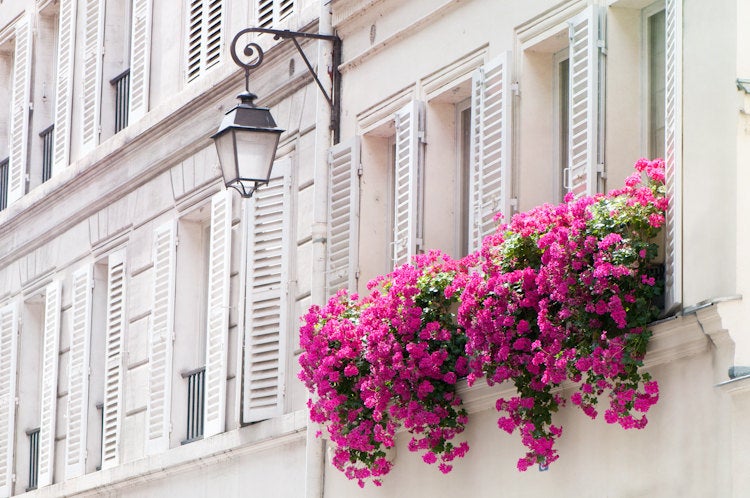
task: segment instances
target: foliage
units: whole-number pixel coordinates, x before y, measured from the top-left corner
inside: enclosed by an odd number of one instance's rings
[[[376,484],[392,468],[385,451],[394,445],[395,431],[401,426],[411,434],[410,451],[421,451],[424,462],[437,463],[444,473],[451,471],[451,461],[466,454],[469,445],[451,442],[464,428],[468,417],[455,390],[457,379],[466,376],[469,385],[484,375],[490,384],[512,381],[518,396],[497,399],[498,427],[512,434],[517,428],[528,451],[517,463],[520,471],[535,463],[550,464],[559,457],[553,446],[563,429],[552,424],[552,415],[566,402],[561,385],[578,387],[569,400],[595,419],[599,398],[606,394],[610,403],[603,416],[608,423],[618,423],[624,428],[643,428],[647,422],[645,414],[658,399],[658,384],[640,370],[650,334],[646,327],[657,315],[654,298],[662,289],[649,272],[658,250],[654,240],[663,224],[668,201],[665,195],[663,163],[640,160],[624,188],[592,197],[568,198],[560,206],[544,205],[518,215],[484,240],[480,250],[458,262],[436,251],[423,255],[368,284],[369,294],[363,298],[341,291],[322,308],[311,306],[301,331],[300,378],[313,395],[308,403],[312,421],[324,424],[335,447],[334,465],[361,484],[370,477]]]

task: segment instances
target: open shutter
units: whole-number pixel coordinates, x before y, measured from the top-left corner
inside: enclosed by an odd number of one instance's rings
[[[666,216],[665,239],[665,308],[669,310],[679,305],[682,300],[681,224],[682,132],[682,0],[667,0],[665,13],[666,27],[666,72],[665,99],[665,169],[666,193],[670,200]]]
[[[66,438],[65,469],[65,478],[70,479],[84,474],[87,442],[87,436],[89,376],[93,278],[91,265],[86,265],[73,273],[71,296],[72,304],[71,311],[68,386],[68,404]]]
[[[82,106],[82,142],[83,152],[89,151],[98,144],[100,123],[101,93],[101,83],[102,77],[104,0],[85,0],[83,52],[83,84],[81,96]]]
[[[394,202],[394,217],[392,262],[394,267],[407,263],[416,252],[421,243],[421,191],[422,177],[421,164],[423,155],[421,146],[424,136],[424,125],[423,106],[421,102],[415,100],[395,114]]]
[[[285,343],[287,333],[289,262],[290,247],[286,245],[291,240],[290,227],[290,196],[291,190],[290,159],[274,163],[273,176],[268,185],[257,191],[251,201],[248,275],[244,373],[243,422],[247,423],[265,419],[281,414],[283,410]]]
[[[169,447],[173,336],[174,332],[175,272],[175,224],[171,221],[156,229],[154,236],[153,297],[153,307],[149,340],[149,394],[147,412],[147,436],[146,449],[148,454],[166,451]]]
[[[15,44],[13,68],[13,80],[12,87],[9,144],[8,205],[25,195],[28,140],[31,73],[32,39],[32,29],[29,16],[25,14],[17,23],[15,27]]]
[[[273,28],[273,20],[274,0],[257,0],[256,5],[256,26],[264,28]]]
[[[229,191],[221,191],[211,198],[211,217],[208,271],[208,291],[206,341],[205,397],[204,404],[204,438],[223,432],[225,427],[227,359],[229,316],[229,307],[232,205]]]
[[[17,350],[18,330],[18,312],[16,303],[12,303],[0,309],[0,497],[7,497],[11,495],[14,474],[13,470],[16,400]]]
[[[591,6],[569,21],[569,76],[570,80],[569,111],[569,159],[567,171],[565,172],[566,188],[576,196],[596,193],[598,180],[599,104],[599,10],[597,6]]]
[[[151,16],[152,0],[133,0],[132,8],[130,81],[129,104],[128,114],[130,122],[134,122],[142,117],[148,111],[149,99],[150,69],[151,37]]]
[[[113,467],[119,465],[123,378],[123,347],[125,316],[125,252],[123,250],[110,255],[108,259],[108,279],[106,325],[105,380],[105,387],[103,408],[102,449],[102,469]]]
[[[202,33],[204,21],[203,16],[203,0],[191,0],[188,12],[187,57],[187,80],[191,81],[200,75],[201,68]]]
[[[352,141],[340,144],[330,149],[328,159],[329,177],[328,192],[328,214],[327,239],[328,249],[326,275],[327,295],[333,295],[341,288],[347,288],[352,292],[356,292],[356,276],[358,261],[359,191],[359,172],[360,165],[359,138],[355,137]]]
[[[223,42],[224,6],[224,0],[191,0],[188,13],[187,62],[187,80],[192,81],[209,68],[220,62]]]
[[[77,0],[60,0],[57,57],[57,67],[55,81],[55,114],[54,121],[55,129],[53,137],[54,142],[53,149],[53,176],[68,166],[69,162],[71,119],[71,109],[72,105],[76,26],[75,25]]]
[[[470,163],[471,165],[469,227],[470,252],[478,249],[484,237],[492,233],[496,227],[495,214],[500,210],[508,221],[511,214],[510,195],[510,176],[511,108],[512,104],[510,54],[506,53],[479,69],[473,74],[471,111],[472,115]]]
[[[60,320],[60,282],[53,282],[47,286],[45,294],[45,306],[42,360],[41,418],[39,437],[38,487],[50,485],[53,477],[57,395],[57,384],[59,352]]]

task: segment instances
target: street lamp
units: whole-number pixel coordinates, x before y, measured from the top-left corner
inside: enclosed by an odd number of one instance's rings
[[[332,109],[332,127],[336,140],[338,135],[338,87],[339,77],[337,67],[340,57],[340,40],[337,36],[259,28],[246,28],[237,33],[231,43],[231,56],[235,63],[245,70],[245,91],[238,96],[240,103],[225,114],[217,132],[211,137],[215,143],[225,185],[239,191],[242,197],[249,198],[258,187],[268,183],[280,136],[285,131],[277,126],[268,108],[255,106],[254,100],[258,97],[249,91],[249,74],[251,70],[260,66],[263,60],[263,49],[256,43],[246,43],[241,54],[252,59],[248,61],[241,60],[237,53],[237,47],[240,37],[248,33],[267,33],[274,34],[275,38],[291,39]],[[334,69],[333,73],[334,87],[333,98],[327,93],[297,41],[297,37],[334,41],[333,61]]]

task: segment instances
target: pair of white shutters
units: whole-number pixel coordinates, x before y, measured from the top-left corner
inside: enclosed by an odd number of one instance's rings
[[[173,220],[155,229],[153,249],[153,304],[149,335],[149,389],[147,409],[146,451],[150,454],[166,451],[170,446],[173,342],[175,337],[174,323],[176,255],[176,226]],[[204,438],[224,431],[225,420],[230,278],[232,205],[230,195],[226,190],[212,196],[211,204],[208,269],[206,337],[206,366],[204,382]]]
[[[38,468],[38,486],[42,487],[51,484],[54,465],[54,456],[59,348],[60,320],[60,284],[56,281],[46,286],[45,299],[44,324],[42,334],[41,403]],[[18,310],[17,303],[12,303],[0,309],[0,496],[10,496],[13,480],[13,461],[15,434],[16,386],[18,343]]]
[[[84,474],[86,470],[88,420],[89,416],[89,393],[90,359],[93,276],[91,265],[87,265],[74,272],[72,279],[71,333],[69,357],[68,409],[66,426],[65,478],[70,479]],[[101,468],[111,468],[119,464],[122,401],[125,316],[126,267],[125,251],[121,250],[108,256],[107,266],[106,313],[105,323],[104,382],[102,426]]]
[[[275,28],[280,27],[281,22],[288,17],[294,12],[295,0],[257,0],[256,7],[256,26],[263,28]]]
[[[83,36],[82,86],[80,90],[81,108],[81,135],[82,153],[86,153],[98,144],[100,128],[104,31],[105,0],[84,0],[82,4]],[[53,159],[53,176],[69,165],[70,155],[71,125],[74,72],[75,65],[76,25],[78,5],[78,0],[60,0],[60,8],[58,32],[59,36],[57,51],[57,70],[55,80],[55,125]],[[151,0],[133,0],[132,4],[129,118],[131,123],[147,113],[150,72]]]

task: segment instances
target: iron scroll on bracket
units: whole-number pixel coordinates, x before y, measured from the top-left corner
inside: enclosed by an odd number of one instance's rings
[[[338,68],[341,62],[341,39],[334,35],[329,35],[262,28],[245,28],[236,34],[231,43],[231,56],[236,65],[244,69],[245,75],[245,89],[249,93],[249,72],[259,67],[263,61],[264,53],[260,45],[254,42],[245,43],[240,52],[244,59],[238,54],[238,45],[242,45],[239,39],[244,35],[250,33],[258,33],[273,34],[275,40],[284,39],[291,39],[297,50],[329,105],[331,112],[331,118],[329,129],[333,131],[333,144],[339,143],[340,133],[339,127],[340,107],[340,96],[341,76]],[[332,80],[332,90],[331,95],[326,91],[315,70],[298,42],[299,38],[329,41],[333,42],[332,59],[332,65],[330,73]]]

